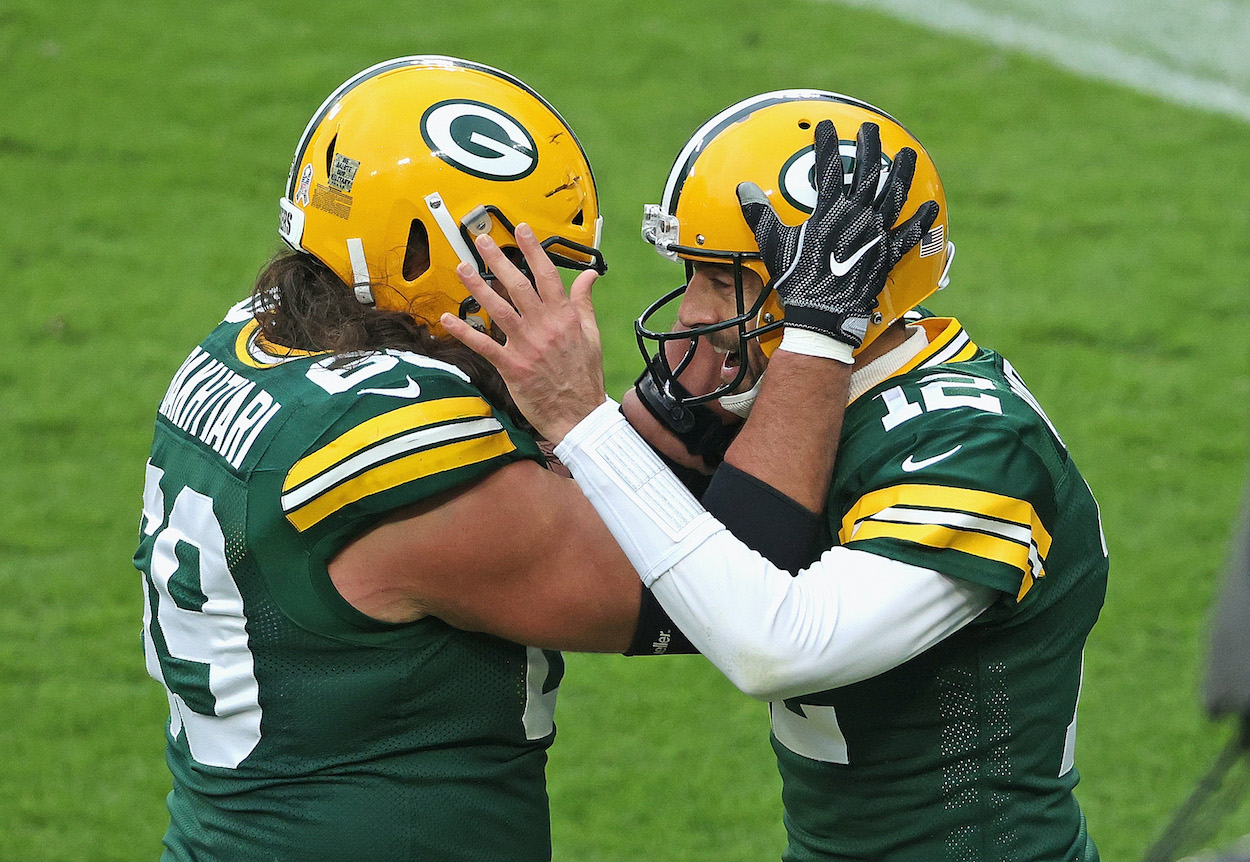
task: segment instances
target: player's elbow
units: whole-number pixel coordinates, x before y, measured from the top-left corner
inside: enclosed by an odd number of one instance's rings
[[[812,676],[809,659],[792,649],[779,648],[775,645],[758,645],[739,650],[733,660],[722,669],[726,676],[735,687],[748,696],[761,701],[774,701],[810,691],[810,686],[818,682]]]

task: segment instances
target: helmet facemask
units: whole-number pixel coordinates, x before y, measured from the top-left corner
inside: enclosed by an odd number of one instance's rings
[[[746,378],[749,370],[749,353],[752,341],[760,340],[761,347],[768,356],[779,339],[782,319],[771,287],[765,284],[754,298],[748,303],[744,272],[762,269],[758,253],[699,251],[697,261],[688,256],[689,250],[673,246],[674,255],[681,255],[686,269],[686,282],[665,294],[648,306],[635,322],[636,341],[643,356],[657,358],[647,366],[658,389],[688,405],[702,404],[735,393]],[[683,329],[678,325],[663,329],[664,322],[676,321],[677,311],[688,290],[698,262],[728,265],[734,278],[735,315],[718,323]],[[736,335],[737,374],[706,393],[689,393],[677,380],[694,359],[699,338],[732,329]],[[675,363],[667,349],[669,345],[685,341],[685,348]]]

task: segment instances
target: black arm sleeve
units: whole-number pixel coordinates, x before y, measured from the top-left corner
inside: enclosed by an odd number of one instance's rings
[[[649,656],[685,654],[694,654],[698,651],[672,621],[649,589],[643,588],[638,622],[631,644],[623,654],[629,656],[644,655]]]
[[[716,470],[701,500],[705,508],[727,527],[734,536],[762,555],[779,568],[795,573],[818,558],[823,549],[823,518],[760,480],[723,462]]]

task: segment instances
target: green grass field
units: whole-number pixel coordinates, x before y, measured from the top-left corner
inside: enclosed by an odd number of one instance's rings
[[[380,59],[412,53],[457,54],[503,67],[538,88],[578,131],[599,175],[610,273],[597,288],[611,387],[621,391],[639,367],[629,323],[649,299],[681,277],[637,237],[642,205],[657,200],[672,157],[700,122],[729,103],[767,89],[808,85],[851,93],[887,108],[924,140],[944,175],[958,255],[950,289],[929,304],[961,318],[975,339],[1010,356],[1059,427],[1101,503],[1113,564],[1107,606],[1088,648],[1077,757],[1081,800],[1105,860],[1138,859],[1227,735],[1200,710],[1206,620],[1246,472],[1250,403],[1250,125],[1075,77],[1029,59],[821,2],[706,0],[671,5],[612,0],[527,3],[344,2],[327,8],[285,0],[201,4],[7,1],[0,9],[0,201],[0,263],[5,301],[0,332],[0,860],[154,860],[165,824],[164,695],[142,667],[139,576],[130,566],[154,409],[173,371],[277,248],[276,213],[293,147],[309,115],[340,80]],[[737,693],[697,656],[658,660],[570,656],[550,774],[557,860],[777,860],[784,841],[765,707]]]

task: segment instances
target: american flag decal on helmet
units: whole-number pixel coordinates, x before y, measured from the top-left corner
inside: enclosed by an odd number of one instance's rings
[[[945,248],[944,228],[944,224],[937,224],[923,235],[920,244],[919,257],[924,257],[939,253]]]

